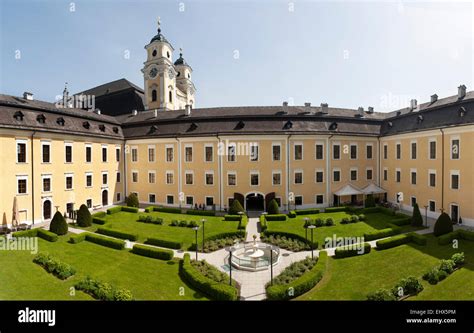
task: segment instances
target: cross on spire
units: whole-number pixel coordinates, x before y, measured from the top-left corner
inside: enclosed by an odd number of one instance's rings
[[[182,57],[183,53],[183,47],[180,47],[179,51],[180,49],[180,57]]]
[[[160,17],[158,17],[157,22],[158,28],[158,32],[161,32],[161,21]]]

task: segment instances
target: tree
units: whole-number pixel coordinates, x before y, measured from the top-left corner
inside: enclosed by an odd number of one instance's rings
[[[268,214],[279,214],[279,207],[277,201],[274,199],[272,199],[269,204],[267,210]]]
[[[416,202],[413,209],[412,222],[412,226],[422,226],[423,224],[423,220],[419,207],[417,203]]]
[[[375,207],[375,200],[372,194],[371,194],[367,195],[367,196],[365,200],[365,205],[366,209],[368,207]]]
[[[63,235],[67,234],[68,230],[68,226],[66,221],[63,216],[58,210],[53,217],[53,218],[50,224],[50,229],[48,230],[58,235]]]
[[[82,204],[79,209],[77,213],[77,224],[82,227],[87,227],[91,226],[92,222],[92,217],[86,205]]]
[[[234,199],[230,208],[229,209],[229,214],[233,215],[237,215],[239,212],[243,212],[244,210],[242,206],[238,200]]]
[[[139,205],[139,203],[137,195],[134,193],[130,193],[130,194],[126,199],[126,205],[130,207],[138,207]]]
[[[447,213],[443,212],[438,218],[435,224],[434,229],[434,235],[437,236],[443,235],[453,231],[453,224],[451,219]]]

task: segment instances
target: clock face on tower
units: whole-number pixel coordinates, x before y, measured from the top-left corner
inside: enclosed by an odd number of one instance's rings
[[[152,68],[149,72],[149,76],[150,78],[154,78],[156,77],[158,72],[157,68]]]

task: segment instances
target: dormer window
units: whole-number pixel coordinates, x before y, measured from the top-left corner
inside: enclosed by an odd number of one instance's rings
[[[16,111],[18,112],[15,112],[14,117],[17,121],[23,121],[24,114],[20,111]]]
[[[239,121],[236,126],[235,129],[239,130],[245,127],[245,123],[243,121]]]
[[[36,119],[37,119],[38,123],[44,124],[46,119],[46,118],[43,114],[39,114],[41,115],[38,115]]]
[[[337,130],[338,126],[339,125],[335,122],[334,122],[330,124],[329,129],[329,130],[333,131]]]
[[[393,127],[393,123],[392,122],[388,122],[388,125],[391,129]]]
[[[293,125],[291,121],[288,121],[284,124],[283,129],[287,130],[292,128]]]
[[[417,123],[421,123],[424,119],[425,118],[421,115],[418,115],[417,119]]]
[[[459,110],[459,115],[460,117],[464,117],[466,115],[467,111],[464,107],[461,107]]]
[[[101,124],[100,126],[99,124],[99,128],[101,132],[105,132],[105,125]]]
[[[86,122],[83,122],[83,126],[85,129],[89,129],[90,127],[90,123],[88,121],[84,121]]]
[[[192,131],[196,130],[198,126],[197,125],[197,124],[193,122],[190,126],[188,131]]]
[[[58,117],[57,120],[57,124],[61,126],[64,126],[65,122],[64,118],[62,117]]]
[[[157,132],[158,128],[156,127],[158,126],[152,125],[150,128],[148,133],[151,134]]]
[[[155,50],[153,50],[152,55],[154,57],[156,57],[157,53],[157,51]]]
[[[119,131],[118,127],[113,127],[113,132],[117,134]]]

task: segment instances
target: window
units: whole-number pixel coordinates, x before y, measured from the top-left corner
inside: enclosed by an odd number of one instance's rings
[[[71,175],[66,175],[66,179],[65,177],[66,183],[66,190],[70,190],[73,189],[73,176]]]
[[[411,197],[411,206],[414,207],[414,206],[417,202],[416,197]]]
[[[388,180],[388,171],[389,170],[385,169],[383,171],[383,180],[386,181]]]
[[[116,150],[116,162],[120,162],[120,148],[117,147]]]
[[[192,162],[193,158],[193,150],[192,146],[188,146],[186,147],[185,148],[185,162]]]
[[[459,174],[456,172],[455,174],[452,170],[451,175],[451,189],[459,189]]]
[[[280,161],[281,157],[281,146],[279,145],[272,145],[272,157],[273,161]]]
[[[121,201],[121,193],[116,193],[116,201],[119,202]]]
[[[51,177],[49,176],[47,177],[43,177],[42,182],[42,191],[45,192],[51,192]]]
[[[25,176],[19,176],[21,177],[17,177],[17,194],[27,194],[27,177]]]
[[[154,171],[149,171],[148,174],[148,183],[153,184],[155,183],[156,175]]]
[[[366,144],[366,159],[372,159],[373,157],[373,146],[372,144],[368,144],[367,146]]]
[[[174,196],[172,195],[167,195],[166,200],[167,200],[167,204],[171,205],[174,204]]]
[[[153,102],[157,101],[157,92],[154,88],[152,91],[152,100]]]
[[[172,91],[169,91],[169,102],[172,103],[173,102],[173,98]],[[168,53],[168,57],[169,59],[169,55]]]
[[[86,149],[85,153],[86,157],[86,163],[91,163],[92,161],[92,146],[90,145],[86,145],[85,149]]]
[[[458,139],[452,139],[451,142],[451,159],[459,159],[460,153],[460,140]]]
[[[173,184],[174,182],[174,173],[172,172],[167,172],[166,175],[166,184]]]
[[[108,183],[108,174],[106,173],[102,173],[102,185],[107,185]]]
[[[227,181],[229,186],[235,186],[236,184],[236,174],[234,173],[228,173],[227,176]]]
[[[138,172],[136,171],[132,171],[132,181],[133,183],[137,183],[138,181]]]
[[[303,197],[299,195],[297,196],[295,196],[295,205],[297,206],[299,205],[300,207],[303,203]]]
[[[134,162],[138,162],[138,148],[136,147],[132,147],[131,150],[131,161]]]
[[[396,145],[396,159],[401,159],[401,145],[402,144],[398,143]]]
[[[91,209],[92,207],[92,199],[88,199],[87,198],[86,203],[87,208]]]
[[[411,145],[411,159],[416,159],[417,157],[417,144],[416,142],[412,142]]]
[[[258,145],[252,144],[250,147],[250,161],[258,161],[259,157],[259,149]]]
[[[72,163],[72,144],[66,144],[65,147],[65,162],[68,163]]]
[[[213,206],[214,204],[214,197],[207,197],[205,198],[206,202],[206,206]]]
[[[350,177],[351,181],[357,181],[357,170],[355,169],[351,169],[350,172]]]
[[[431,212],[435,212],[436,210],[436,205],[435,201],[431,200],[429,202],[429,209]]]
[[[92,187],[93,182],[93,178],[92,173],[87,173],[86,176],[86,187]]]
[[[214,185],[214,174],[211,172],[206,172],[205,177],[205,184],[208,185]]]
[[[333,147],[333,159],[338,160],[340,159],[340,145],[338,144],[334,144]]]
[[[294,160],[302,160],[303,158],[303,145],[301,144],[295,144],[294,147]]]
[[[434,172],[429,172],[429,186],[431,187],[435,187],[436,185],[436,173]]]
[[[396,182],[399,183],[401,182],[401,172],[400,170],[396,170]]]
[[[316,144],[315,158],[318,160],[322,160],[323,158],[323,145],[321,144]]]
[[[166,147],[166,162],[173,162],[173,158],[174,154],[173,147]]]
[[[227,151],[228,154],[227,157],[228,162],[235,162],[236,158],[236,148],[235,144],[232,144],[228,146]]]
[[[417,181],[417,172],[415,171],[411,171],[411,183],[412,185],[416,185]]]
[[[433,140],[429,142],[429,158],[432,159],[436,159],[436,141]]]
[[[17,163],[26,163],[26,142],[17,142]]]
[[[315,182],[318,183],[323,183],[323,178],[324,176],[323,171],[318,170],[317,172],[316,170],[315,177]]]
[[[150,203],[154,203],[156,202],[156,198],[155,194],[149,194],[148,197],[148,202]]]
[[[333,170],[333,182],[339,182],[341,178],[341,171],[339,170]]]
[[[257,173],[251,173],[250,176],[250,185],[253,186],[258,186],[259,184],[259,174]]]
[[[273,172],[272,175],[272,185],[276,186],[281,185],[281,173],[279,172]]]
[[[372,180],[373,178],[373,170],[371,169],[366,169],[366,180]]]
[[[212,162],[213,160],[213,146],[205,146],[205,161],[208,162]]]
[[[388,158],[388,145],[385,144],[383,147],[383,158],[386,159]]]
[[[51,161],[50,147],[50,143],[42,143],[42,162],[45,163],[50,163]]]
[[[353,159],[357,159],[357,145],[355,144],[351,144],[350,147],[350,158]]]
[[[192,206],[194,203],[194,197],[192,196],[186,196],[185,201],[186,205],[188,205]]]
[[[188,171],[186,172],[185,173],[185,184],[188,185],[193,185],[193,173]]]
[[[303,184],[303,172],[301,171],[295,171],[294,174],[294,184]]]
[[[119,183],[121,182],[121,174],[122,173],[118,172],[116,174],[116,182]]]
[[[316,195],[316,204],[323,204],[324,200],[324,196],[320,194],[318,195]]]
[[[102,149],[102,162],[107,162],[107,147],[103,146]]]

